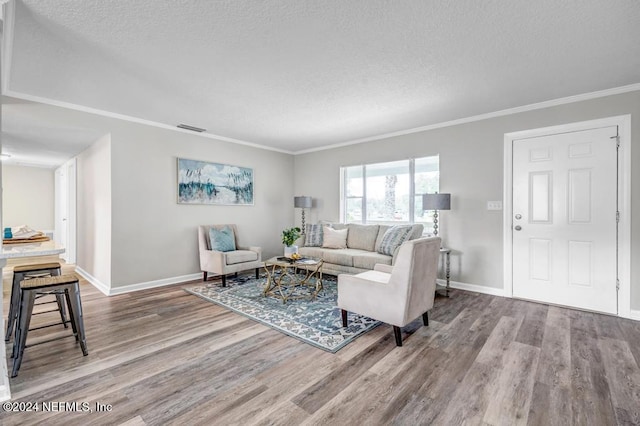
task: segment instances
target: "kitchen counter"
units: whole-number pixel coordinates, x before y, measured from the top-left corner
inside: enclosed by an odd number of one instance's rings
[[[44,242],[31,242],[7,245],[3,245],[0,254],[0,266],[4,266],[6,259],[36,256],[44,256],[60,254],[65,252],[65,249],[61,246],[52,241],[46,241]]]

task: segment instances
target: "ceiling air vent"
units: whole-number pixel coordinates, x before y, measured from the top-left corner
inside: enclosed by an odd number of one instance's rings
[[[206,129],[196,127],[184,124],[178,124],[177,127],[179,128],[188,130],[201,133],[206,131]]]

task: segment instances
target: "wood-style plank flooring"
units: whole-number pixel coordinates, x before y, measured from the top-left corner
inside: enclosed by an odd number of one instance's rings
[[[317,425],[456,425],[460,424],[517,425],[619,425],[640,424],[640,323],[613,317],[463,291],[453,291],[450,299],[438,297],[427,328],[418,319],[404,329],[404,347],[396,348],[391,327],[382,325],[335,354],[327,353],[183,291],[181,284],[106,298],[88,283],[80,285],[90,355],[84,358],[73,338],[27,348],[19,375],[11,381],[13,402],[89,403],[92,413],[61,411],[18,413],[0,412],[0,423],[4,425],[213,425]],[[4,306],[7,313],[12,265],[4,271]],[[30,341],[61,332],[60,327],[30,333]],[[95,412],[95,403],[112,405],[111,411]],[[36,324],[56,319],[47,314],[34,317]]]

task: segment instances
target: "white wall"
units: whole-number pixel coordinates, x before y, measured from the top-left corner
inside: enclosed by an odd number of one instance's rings
[[[317,205],[308,215],[310,223],[320,219],[339,220],[339,168],[343,166],[420,157],[440,154],[440,190],[452,194],[452,211],[441,212],[440,230],[446,245],[452,247],[452,280],[460,282],[496,288],[503,288],[502,211],[486,211],[486,201],[503,199],[503,146],[505,133],[627,114],[632,114],[632,182],[640,182],[640,91],[590,100],[416,133],[360,144],[296,156],[294,177],[296,194],[305,194],[314,197]],[[631,273],[632,309],[640,309],[640,214],[640,185],[632,185],[632,244]]]
[[[21,166],[3,165],[2,170],[3,195],[2,212],[4,226],[13,226],[26,225],[37,230],[54,230],[55,173],[53,169]]]
[[[112,248],[111,208],[112,204],[111,177],[112,172],[111,153],[111,139],[109,133],[96,141],[93,145],[77,156],[77,251],[76,265],[108,289],[111,282]]]

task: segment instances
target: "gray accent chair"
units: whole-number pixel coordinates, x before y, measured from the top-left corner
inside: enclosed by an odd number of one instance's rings
[[[428,311],[434,306],[437,270],[441,240],[438,236],[407,241],[400,246],[394,265],[376,264],[373,270],[354,275],[342,274],[338,275],[338,306],[341,310],[343,327],[347,327],[347,313],[352,312],[375,319],[393,326],[397,346],[402,346],[401,328],[422,315],[424,324],[428,327]]]
[[[209,273],[221,275],[222,281],[222,285],[226,287],[226,275],[246,270],[255,268],[256,278],[259,278],[259,272],[262,265],[262,249],[259,247],[240,247],[238,239],[238,231],[236,225],[232,224],[221,225],[202,225],[198,227],[199,254],[201,271],[203,272],[203,281],[207,281]],[[210,246],[209,229],[214,228],[221,229],[227,226],[233,229],[236,246],[237,250],[233,251],[224,252],[212,250]]]

